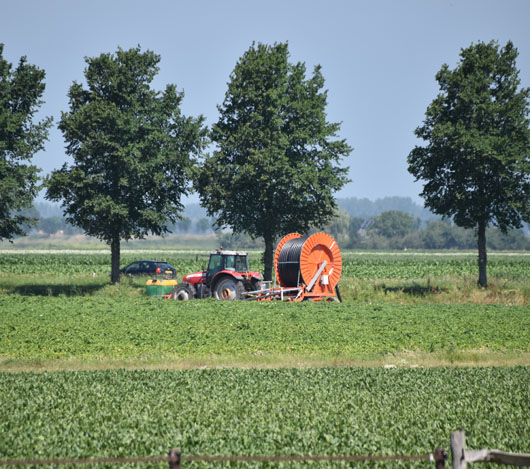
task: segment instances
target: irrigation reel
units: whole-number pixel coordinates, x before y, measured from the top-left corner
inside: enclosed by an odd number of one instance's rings
[[[305,300],[318,301],[326,300],[331,301],[341,301],[338,285],[342,269],[342,259],[339,247],[331,235],[322,232],[307,236],[303,236],[298,233],[291,233],[282,238],[276,249],[274,259],[274,267],[278,286],[245,293],[247,300],[270,301],[274,299],[289,301],[301,301]]]

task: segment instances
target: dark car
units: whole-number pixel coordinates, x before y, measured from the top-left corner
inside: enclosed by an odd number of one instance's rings
[[[167,275],[172,277],[176,277],[176,269],[169,264],[163,261],[143,260],[133,262],[120,270],[120,274],[133,276],[134,275]]]

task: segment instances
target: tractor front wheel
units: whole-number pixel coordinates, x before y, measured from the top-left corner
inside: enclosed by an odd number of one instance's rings
[[[177,285],[172,291],[170,298],[182,301],[190,300],[195,297],[195,288],[191,285],[184,282]]]
[[[214,289],[214,297],[221,300],[227,300],[229,301],[242,299],[244,290],[244,286],[242,282],[234,279],[230,277],[226,277],[219,280],[216,285]]]

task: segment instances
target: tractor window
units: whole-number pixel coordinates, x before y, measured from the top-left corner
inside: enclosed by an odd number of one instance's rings
[[[221,256],[218,254],[212,254],[210,257],[208,269],[209,271],[218,270],[221,264]]]
[[[226,255],[225,258],[225,264],[224,268],[227,269],[235,269],[235,256],[231,255]]]
[[[248,270],[248,266],[247,257],[245,256],[235,256],[235,268],[237,272],[247,272]]]

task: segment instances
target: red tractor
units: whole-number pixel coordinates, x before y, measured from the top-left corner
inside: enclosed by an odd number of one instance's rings
[[[245,292],[260,290],[263,277],[260,273],[248,270],[248,253],[222,250],[211,251],[207,270],[183,276],[183,282],[178,284],[171,293],[170,298],[180,300],[187,300],[199,298],[213,297],[222,300],[230,300],[243,299]]]

